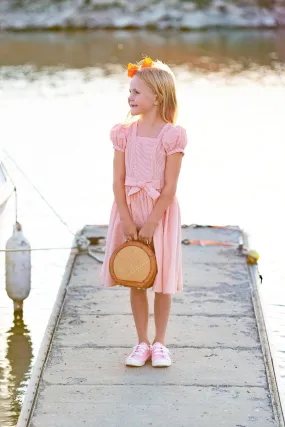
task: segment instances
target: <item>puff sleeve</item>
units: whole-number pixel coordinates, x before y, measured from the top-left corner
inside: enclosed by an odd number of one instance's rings
[[[124,152],[126,147],[127,137],[127,129],[124,125],[120,124],[115,124],[112,128],[110,132],[110,138],[112,142],[114,150],[118,150]]]
[[[180,152],[181,152],[184,157],[184,154],[185,148],[187,144],[187,136],[186,131],[183,127],[179,126],[171,126],[171,128],[166,131],[163,136],[163,145],[167,156],[175,153]]]

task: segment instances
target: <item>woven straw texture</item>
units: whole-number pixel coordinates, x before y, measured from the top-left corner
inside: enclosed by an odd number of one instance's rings
[[[116,283],[120,285],[132,287],[147,288],[152,286],[157,272],[157,268],[155,256],[153,250],[148,246],[140,242],[132,241],[125,243],[116,249],[111,258],[109,267],[110,269],[110,273]]]

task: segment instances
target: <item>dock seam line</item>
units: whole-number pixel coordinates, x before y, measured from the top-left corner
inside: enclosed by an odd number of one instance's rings
[[[249,384],[245,385],[217,384],[182,384],[168,383],[166,382],[162,384],[152,383],[147,382],[145,383],[112,383],[108,384],[96,383],[92,384],[88,383],[81,384],[77,383],[56,383],[56,386],[62,386],[67,387],[76,385],[76,387],[88,387],[92,386],[97,387],[110,387],[117,386],[130,387],[128,386],[137,387],[145,386],[156,387],[180,387],[207,388],[211,387],[216,388],[241,388],[239,389],[255,388],[262,389],[266,391],[268,390],[267,386]],[[44,382],[48,385],[54,385],[54,383]]]

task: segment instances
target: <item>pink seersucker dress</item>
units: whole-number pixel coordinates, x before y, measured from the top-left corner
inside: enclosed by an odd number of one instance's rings
[[[141,228],[147,220],[164,185],[164,176],[166,160],[166,156],[178,152],[184,153],[187,142],[186,132],[184,128],[167,123],[163,127],[156,138],[143,137],[137,136],[137,121],[127,125],[118,124],[113,127],[110,134],[114,149],[125,152],[126,177],[125,181],[126,199],[131,216],[136,225]],[[181,226],[180,209],[176,196],[156,227],[153,239],[158,268],[158,272],[153,287],[153,291],[168,294],[173,294],[178,290],[182,290],[182,265],[181,242]],[[109,273],[109,260],[114,250],[120,245],[126,241],[121,227],[118,209],[114,200],[111,212],[106,242],[105,258],[101,272],[101,277],[106,287],[110,287],[115,285]]]

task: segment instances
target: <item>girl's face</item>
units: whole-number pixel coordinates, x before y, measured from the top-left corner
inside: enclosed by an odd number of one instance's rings
[[[135,75],[131,80],[130,83],[128,102],[130,107],[130,109],[132,116],[139,115],[143,115],[150,112],[156,105],[156,96],[153,91],[149,88],[145,82]]]

